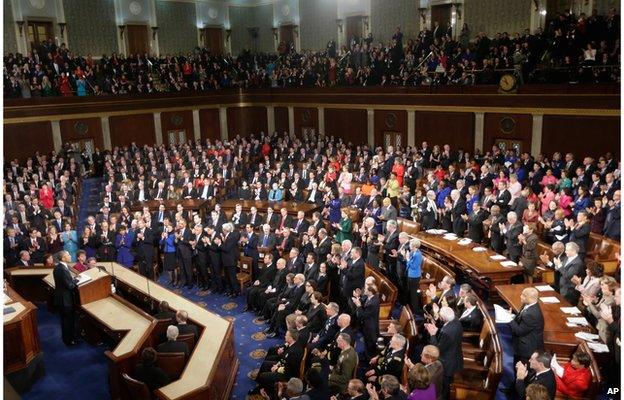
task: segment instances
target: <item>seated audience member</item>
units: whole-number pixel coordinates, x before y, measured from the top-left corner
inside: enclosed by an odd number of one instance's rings
[[[380,382],[381,390],[378,392],[376,391],[374,386],[370,382],[367,386],[367,390],[369,394],[369,399],[372,400],[407,400],[407,394],[402,391],[399,381],[395,376],[391,375],[385,375],[381,377]]]
[[[17,266],[24,267],[29,267],[34,265],[33,261],[31,259],[30,254],[27,250],[23,250],[19,252],[19,261],[17,262]]]
[[[154,315],[154,318],[161,320],[168,320],[174,323],[174,319],[176,315],[176,313],[171,310],[167,301],[164,300],[159,303],[158,313]]]
[[[535,351],[530,358],[528,366],[520,361],[516,364],[516,374],[515,389],[520,399],[525,398],[526,392],[526,386],[533,383],[537,383],[543,385],[548,391],[550,400],[554,399],[556,391],[556,386],[555,375],[551,369],[551,363],[552,355],[546,352],[541,352]]]
[[[526,388],[526,400],[550,400],[550,396],[548,390],[545,386],[538,383],[531,383]]]
[[[131,375],[133,378],[146,384],[150,392],[151,393],[169,383],[169,379],[165,372],[159,367],[155,365],[157,358],[157,353],[152,347],[146,347],[141,354],[141,362],[134,367]]]
[[[189,355],[189,349],[186,343],[177,341],[179,334],[178,328],[174,325],[170,325],[167,329],[166,335],[167,337],[167,341],[162,343],[156,348],[159,353],[184,353],[187,358]]]
[[[404,336],[396,333],[391,339],[388,345],[379,356],[373,357],[369,363],[372,368],[365,373],[368,382],[376,383],[381,376],[387,374],[392,375],[400,379],[402,375],[405,356],[405,347],[407,342]]]
[[[555,374],[557,392],[567,396],[582,397],[590,386],[592,381],[592,374],[590,369],[591,361],[590,355],[582,351],[578,351],[573,354],[571,361],[562,366],[556,365],[551,365]]]
[[[259,370],[256,380],[258,386],[254,389],[250,391],[250,394],[257,393],[263,389],[272,396],[275,392],[274,387],[276,382],[283,382],[299,375],[299,371],[304,351],[298,343],[299,333],[294,329],[288,329],[285,335],[285,349],[281,354],[277,361],[264,361]]]
[[[191,323],[188,323],[188,313],[183,310],[179,310],[176,314],[177,329],[179,329],[180,335],[184,335],[192,333],[197,341],[198,338],[198,330],[196,326]]]
[[[80,273],[81,273],[87,270],[86,263],[87,255],[86,257],[86,252],[80,249],[77,253],[77,261],[73,268]]]
[[[426,367],[423,364],[419,363],[413,366],[409,371],[408,378],[408,388],[410,392],[407,400],[436,400],[436,388],[431,379],[430,374]]]
[[[333,368],[329,376],[329,385],[331,393],[336,394],[340,394],[345,392],[349,381],[351,380],[358,365],[358,356],[351,344],[352,339],[350,335],[345,333],[339,333],[336,340],[336,344],[340,352],[336,365]]]

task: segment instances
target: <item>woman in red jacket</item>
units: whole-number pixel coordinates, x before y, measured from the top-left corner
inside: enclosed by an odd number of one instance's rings
[[[42,205],[47,209],[51,209],[54,205],[54,193],[52,189],[47,185],[49,184],[43,184],[40,190],[39,191],[39,200]]]
[[[565,364],[563,367],[555,368],[555,374],[557,390],[558,393],[569,396],[582,397],[589,387],[592,381],[592,375],[590,370],[591,360],[590,356],[586,352],[580,351],[575,352],[570,362]]]

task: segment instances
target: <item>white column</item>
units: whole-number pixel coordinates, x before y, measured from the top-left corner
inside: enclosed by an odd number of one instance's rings
[[[372,109],[367,109],[367,135],[368,143],[372,148],[374,145],[374,110]]]
[[[224,107],[220,107],[219,110],[219,118],[221,135],[221,139],[223,140],[227,140],[228,138],[228,134],[227,113],[227,109]]]
[[[275,130],[275,119],[274,106],[268,106],[266,107],[267,113],[267,119],[268,131],[267,133],[271,134],[276,131]]]
[[[543,123],[543,115],[539,114],[532,115],[532,128],[531,151],[531,155],[535,157],[541,152],[542,135]]]
[[[101,117],[101,125],[103,140],[104,149],[112,150],[111,138],[110,133],[110,127],[109,118],[107,117]]]
[[[478,111],[475,115],[474,139],[474,150],[479,149],[483,151],[484,141],[484,113]]]
[[[57,152],[61,150],[63,143],[62,144],[62,139],[60,127],[60,124],[58,120],[54,120],[56,121],[51,121],[53,140],[54,148]]]
[[[192,111],[193,119],[194,139],[197,140],[201,140],[201,131],[199,114],[199,110],[197,109],[193,109]]]
[[[294,129],[294,108],[291,106],[289,106],[288,109],[288,116],[289,134],[292,135],[294,134],[295,127]]]
[[[318,112],[318,132],[319,134],[324,136],[325,134],[325,126],[324,113],[324,109],[323,107],[319,107],[317,108]]]
[[[407,113],[407,145],[410,146],[414,147],[416,145],[415,130],[415,111],[413,110],[408,110]]]
[[[155,112],[153,113],[154,121],[155,139],[157,145],[161,145],[163,142],[163,136],[161,120],[161,113],[159,112]]]

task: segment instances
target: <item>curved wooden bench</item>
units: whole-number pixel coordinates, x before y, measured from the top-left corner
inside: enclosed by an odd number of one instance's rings
[[[389,318],[397,298],[398,290],[396,286],[382,273],[376,270],[366,263],[365,268],[365,277],[373,276],[375,278],[377,287],[379,292],[380,304],[380,311],[379,316],[380,320]]]

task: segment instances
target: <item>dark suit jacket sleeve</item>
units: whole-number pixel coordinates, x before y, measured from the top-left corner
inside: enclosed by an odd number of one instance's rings
[[[522,320],[519,324],[515,319],[511,321],[510,326],[512,330],[512,333],[518,336],[523,336],[535,330],[542,329],[542,327],[540,327],[539,320],[536,314],[535,310],[528,310],[522,314]],[[536,304],[530,307],[539,307],[539,304]]]

